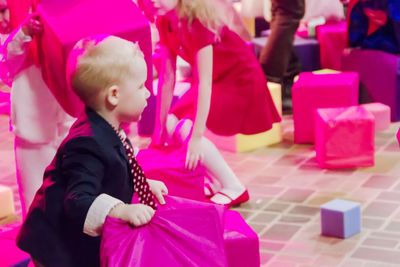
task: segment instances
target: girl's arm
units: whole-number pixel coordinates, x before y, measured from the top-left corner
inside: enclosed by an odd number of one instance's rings
[[[25,35],[21,27],[19,27],[9,35],[4,44],[1,52],[2,56],[1,65],[1,79],[10,85],[16,74],[20,73],[19,72],[25,64],[26,59],[27,55],[26,49],[28,45],[33,39],[29,36]]]
[[[42,25],[39,19],[38,15],[33,14],[28,16],[26,20],[15,30],[11,33],[5,42],[2,48],[3,59],[1,63],[2,63],[2,68],[1,75],[7,77],[0,77],[11,82],[17,73],[18,74],[25,65],[26,63],[28,52],[28,46],[31,41],[32,43],[32,36],[42,33]]]
[[[170,108],[173,96],[174,87],[175,83],[176,63],[176,56],[171,53],[166,47],[160,46],[158,50],[157,55],[159,58],[159,64],[155,63],[159,76],[158,89],[157,93],[156,110],[155,127],[152,139],[152,143],[156,145],[161,145],[165,142],[166,127],[166,123],[168,112]]]
[[[198,94],[196,114],[191,136],[188,145],[186,160],[186,167],[189,169],[194,169],[197,165],[199,161],[202,161],[203,155],[200,143],[206,128],[206,123],[210,109],[213,65],[213,50],[212,45],[207,45],[199,50],[196,55],[196,62],[194,68],[195,82],[198,82]]]

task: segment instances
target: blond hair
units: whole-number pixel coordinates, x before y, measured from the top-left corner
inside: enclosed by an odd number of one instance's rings
[[[70,53],[67,65],[67,80],[70,86],[78,96],[87,106],[96,107],[98,97],[101,92],[113,85],[118,85],[127,75],[131,75],[134,67],[134,57],[140,55],[143,59],[143,55],[138,45],[135,46],[129,50],[116,47],[122,44],[130,42],[114,36],[99,35],[79,40]]]
[[[191,24],[196,17],[203,25],[218,36],[220,31],[224,24],[222,15],[218,11],[218,9],[213,6],[209,0],[178,0],[178,12],[180,17],[188,18],[188,23]]]

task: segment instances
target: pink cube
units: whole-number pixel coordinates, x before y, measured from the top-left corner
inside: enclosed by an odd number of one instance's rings
[[[351,106],[353,107],[332,108],[318,109],[316,116],[316,131],[315,146],[317,162],[323,168],[340,168],[365,167],[374,165],[374,118],[372,114],[362,106]]]
[[[225,214],[224,240],[225,246],[225,250],[229,267],[260,267],[259,241],[258,236],[254,231],[245,221],[238,212],[229,210],[227,210]]]
[[[358,74],[354,72],[347,72],[328,74],[317,74],[306,72],[300,74],[298,79],[293,86],[292,91],[293,108],[294,130],[294,139],[295,143],[314,143],[314,121],[316,108],[329,108],[356,105],[358,102],[358,93],[359,81]]]
[[[198,166],[195,170],[190,171],[185,168],[185,161],[186,151],[183,149],[160,147],[162,148],[154,148],[144,149],[139,152],[137,159],[145,174],[149,179],[153,179],[163,181],[166,185],[169,191],[169,195],[187,198],[200,201],[205,201],[206,199],[204,193],[204,184],[205,170],[202,166]]]
[[[390,120],[391,112],[390,107],[384,104],[380,103],[370,103],[366,104],[361,105],[366,109],[374,116],[375,120],[375,131],[383,131],[389,128],[390,127],[391,119]]]
[[[317,27],[316,32],[317,39],[320,45],[320,50],[321,68],[327,68],[337,70],[341,70],[341,58],[343,51],[347,46],[347,28],[346,21],[339,21],[341,22],[328,23]]]
[[[133,42],[138,42],[144,54],[147,65],[147,69],[148,79],[146,84],[147,88],[152,89],[152,83],[151,36],[149,23],[137,6],[130,0],[116,0],[112,1],[102,0],[66,1],[55,1],[43,0],[38,7],[38,12],[42,19],[44,30],[40,40],[40,61],[43,77],[46,83],[54,95],[66,112],[73,116],[77,116],[82,110],[83,106],[81,102],[71,89],[67,87],[65,75],[66,69],[66,61],[70,50],[77,41],[86,36],[97,34],[108,34],[115,35]]]

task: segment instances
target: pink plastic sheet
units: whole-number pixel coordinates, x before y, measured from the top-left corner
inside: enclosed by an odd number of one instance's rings
[[[188,171],[185,167],[186,150],[182,147],[178,148],[174,147],[170,148],[166,147],[158,147],[156,148],[152,148],[140,150],[137,159],[148,178],[163,181],[166,185],[169,191],[169,195],[183,197],[195,200],[203,201],[205,200],[204,191],[204,178],[206,174],[204,167],[198,166],[194,171]]]
[[[224,210],[222,206],[174,197],[166,196],[166,205],[160,206],[150,223],[144,226],[135,228],[120,220],[108,217],[104,225],[101,247],[101,266],[111,266],[115,267],[136,266],[144,267],[161,266],[208,266],[223,267],[227,266],[223,238],[223,227],[222,223]]]

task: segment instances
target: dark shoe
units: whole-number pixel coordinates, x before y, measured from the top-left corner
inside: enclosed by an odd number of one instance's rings
[[[282,90],[282,109],[284,114],[291,114],[292,112],[292,93],[293,79],[284,79],[282,83],[281,82]]]
[[[292,99],[290,98],[284,98],[282,101],[282,109],[285,114],[289,114],[292,113]]]

